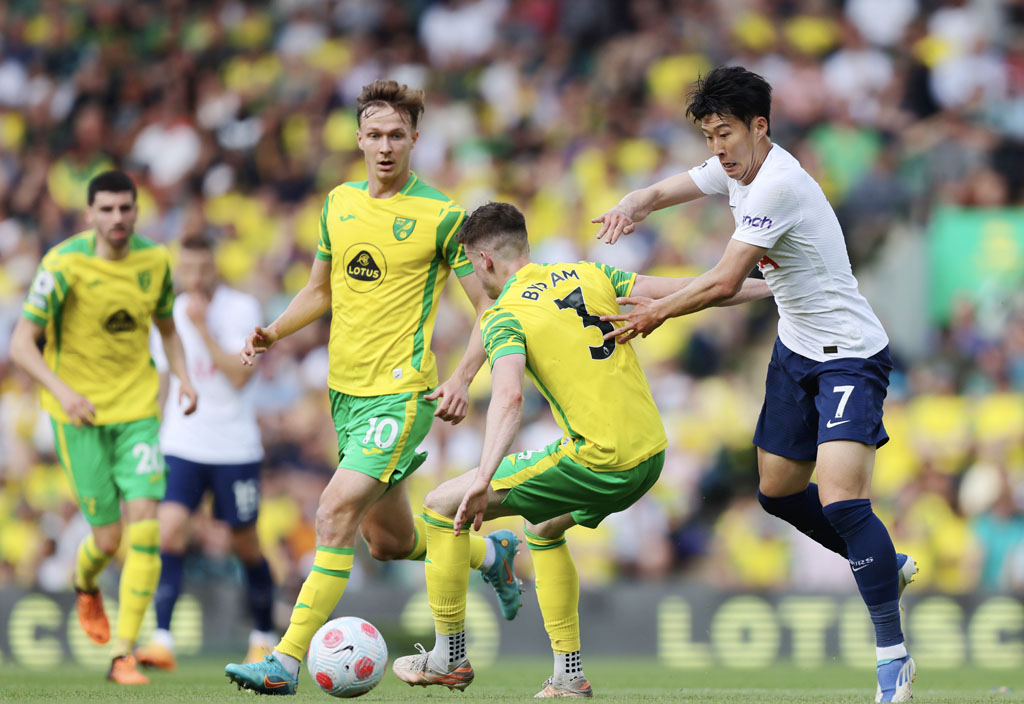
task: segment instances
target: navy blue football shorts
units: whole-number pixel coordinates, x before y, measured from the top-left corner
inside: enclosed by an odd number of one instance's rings
[[[163,500],[182,504],[191,512],[197,508],[205,492],[212,489],[214,517],[227,522],[233,527],[243,527],[257,520],[260,498],[260,462],[241,464],[202,464],[166,455],[167,473],[167,489]]]
[[[849,357],[818,362],[791,351],[777,338],[767,372],[765,397],[753,439],[755,445],[770,453],[800,461],[815,461],[819,444],[836,440],[850,440],[881,448],[889,439],[882,422],[883,409],[892,363],[888,347],[868,358]]]

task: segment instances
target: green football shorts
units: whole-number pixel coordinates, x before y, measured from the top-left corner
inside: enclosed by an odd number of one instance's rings
[[[430,430],[437,402],[422,398],[431,390],[367,397],[352,396],[332,389],[329,392],[334,423],[338,438],[339,456],[338,466],[363,473],[389,485],[393,485],[416,470],[425,460],[428,453],[415,451]]]
[[[502,503],[534,524],[569,513],[578,525],[595,528],[609,515],[625,510],[646,493],[659,478],[664,462],[665,452],[661,451],[630,469],[617,471],[596,471],[577,462],[565,453],[561,438],[540,451],[532,451],[506,456],[499,465],[490,485],[495,490],[509,490]]]
[[[85,425],[78,427],[51,419],[54,430],[58,458],[77,496],[80,507],[90,525],[101,526],[119,521],[121,517],[120,502],[138,498],[163,499],[166,486],[166,468],[159,446],[158,434],[160,425],[156,416],[130,422],[96,426]]]

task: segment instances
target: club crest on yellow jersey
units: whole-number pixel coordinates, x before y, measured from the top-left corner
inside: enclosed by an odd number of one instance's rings
[[[149,270],[144,270],[138,273],[138,282],[141,289],[144,292],[148,290],[151,284],[151,274]]]
[[[346,251],[343,258],[345,269],[345,280],[350,289],[358,293],[366,293],[378,287],[385,277],[387,272],[386,262],[382,251],[375,245],[368,243],[357,243],[350,246]]]
[[[409,237],[414,231],[417,220],[403,217],[395,217],[393,224],[393,233],[396,239],[400,241],[403,241]]]

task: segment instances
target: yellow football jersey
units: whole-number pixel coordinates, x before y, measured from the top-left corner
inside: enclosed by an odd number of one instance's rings
[[[527,264],[509,280],[495,304],[485,312],[481,322],[484,344],[492,367],[496,359],[508,354],[525,354],[527,371],[549,403],[555,419],[565,433],[568,453],[581,463],[600,472],[629,469],[667,447],[667,437],[646,378],[631,345],[602,338],[614,325],[600,320],[600,316],[619,313],[616,297],[629,295],[637,276],[606,265],[583,262],[574,264]]]
[[[44,357],[51,369],[74,390],[89,399],[96,408],[96,425],[128,422],[158,415],[158,375],[151,358],[148,343],[152,316],[165,318],[171,315],[174,299],[167,249],[133,233],[130,240],[130,250],[124,259],[113,261],[98,257],[95,252],[95,232],[91,230],[76,235],[53,248],[44,256],[23,307],[23,316],[47,329]],[[67,423],[69,419],[54,396],[43,389],[41,405],[57,421]]]
[[[465,211],[442,193],[420,181],[414,173],[400,192],[391,198],[376,199],[369,196],[368,181],[345,183],[330,191],[322,210],[317,258],[331,262],[332,314],[329,348],[329,387],[353,396],[371,396],[418,391],[438,385],[435,359],[430,348],[439,297],[452,269],[460,276],[472,273],[472,267],[454,236],[465,218]]]

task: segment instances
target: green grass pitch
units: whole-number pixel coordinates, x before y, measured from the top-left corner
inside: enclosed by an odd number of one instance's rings
[[[856,670],[839,666],[805,669],[783,666],[757,670],[713,669],[705,671],[669,670],[648,659],[610,659],[597,657],[585,660],[586,671],[594,687],[595,697],[607,702],[691,702],[703,704],[864,703],[873,701],[875,687],[871,670]],[[198,702],[205,704],[252,702],[255,695],[237,690],[223,675],[222,657],[185,661],[176,673],[154,673],[149,687],[118,687],[104,681],[102,672],[77,666],[42,671],[0,666],[0,701],[37,702]],[[464,694],[441,688],[410,688],[389,673],[376,689],[360,698],[359,702],[404,702],[431,704],[442,702],[524,702],[531,699],[550,672],[550,659],[509,660],[501,666],[478,670],[476,680]],[[914,701],[923,704],[934,702],[963,704],[1024,701],[1024,671],[963,668],[952,670],[918,670]],[[303,670],[297,695],[291,701],[330,702]]]

